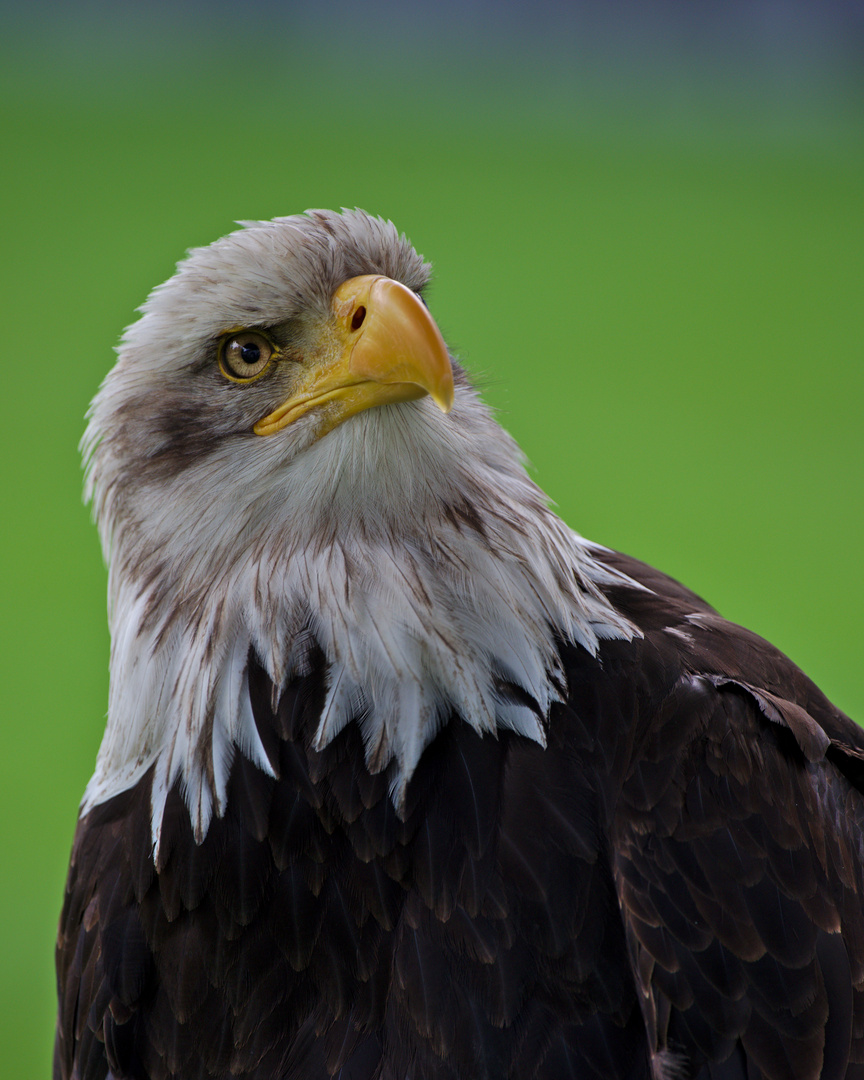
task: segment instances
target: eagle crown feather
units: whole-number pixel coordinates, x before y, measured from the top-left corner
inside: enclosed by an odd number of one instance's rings
[[[352,720],[361,726],[369,770],[387,769],[397,809],[423,749],[453,714],[483,734],[507,727],[543,745],[549,710],[567,689],[559,655],[560,641],[576,642],[595,654],[600,638],[631,638],[637,631],[606,601],[600,587],[617,576],[593,557],[596,547],[564,526],[526,472],[522,455],[454,361],[455,403],[445,417],[428,396],[367,409],[320,437],[320,418],[314,410],[271,437],[254,435],[251,426],[275,404],[264,380],[241,388],[223,379],[215,359],[218,339],[233,327],[280,328],[288,350],[301,348],[310,327],[323,324],[335,288],[358,274],[385,274],[420,295],[430,268],[390,223],[358,211],[310,211],[305,215],[252,223],[205,248],[192,250],[171,279],[155,289],[122,339],[118,360],[91,405],[82,444],[87,485],[109,570],[110,684],[107,728],[81,812],[129,788],[152,768],[152,836],[157,853],[166,795],[179,780],[199,843],[215,813],[224,813],[229,770],[237,751],[273,775],[250,708],[247,667],[252,650],[278,690],[306,671],[319,649],[327,662],[326,697],[312,745],[321,750]]]

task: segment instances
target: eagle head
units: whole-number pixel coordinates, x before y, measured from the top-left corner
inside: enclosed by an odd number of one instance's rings
[[[310,213],[254,223],[190,254],[170,280],[155,289],[122,339],[118,359],[91,406],[83,443],[87,483],[109,568],[109,614],[112,642],[108,725],[84,808],[129,788],[152,768],[152,831],[157,850],[166,794],[179,780],[199,841],[225,805],[227,778],[235,753],[273,774],[250,711],[247,673],[251,657],[265,668],[277,693],[320,662],[326,693],[312,746],[323,749],[351,722],[360,725],[369,771],[388,769],[397,809],[421,754],[444,722],[467,722],[482,734],[509,727],[544,745],[549,708],[565,692],[560,643],[576,641],[594,653],[601,637],[630,637],[634,630],[606,601],[599,587],[611,574],[592,557],[592,546],[565,527],[526,473],[520,451],[480,399],[447,347],[423,299],[430,268],[392,224],[358,211]]]

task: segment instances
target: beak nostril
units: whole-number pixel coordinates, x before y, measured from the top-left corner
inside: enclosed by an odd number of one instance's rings
[[[358,330],[364,322],[366,315],[366,307],[361,305],[355,310],[351,320],[351,330],[354,331]]]

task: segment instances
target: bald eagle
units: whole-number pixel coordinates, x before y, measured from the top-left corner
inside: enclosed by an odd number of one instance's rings
[[[313,212],[245,226],[188,258],[148,299],[92,405],[83,444],[88,489],[109,569],[110,697],[106,731],[77,825],[57,945],[59,1002],[54,1071],[57,1080],[252,1078],[256,1080],[563,1080],[575,1078],[806,1080],[864,1076],[864,737],[783,654],[660,572],[572,533],[525,472],[521,455],[450,354],[423,298],[430,268],[391,224],[361,212]]]

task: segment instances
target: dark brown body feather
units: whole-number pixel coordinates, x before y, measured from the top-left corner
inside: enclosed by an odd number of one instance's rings
[[[864,911],[862,906],[864,737],[795,666],[763,640],[725,622],[685,588],[632,560],[609,553],[605,558],[652,589],[614,588],[610,599],[644,632],[641,640],[604,642],[597,659],[578,647],[563,648],[570,694],[549,716],[547,749],[509,732],[481,739],[455,716],[426,751],[409,786],[405,821],[396,816],[385,777],[366,773],[358,728],[352,724],[321,754],[309,748],[323,701],[324,663],[286,690],[274,712],[270,680],[252,658],[250,684],[256,723],[279,780],[272,780],[237,754],[225,812],[197,847],[179,790],[169,800],[158,869],[151,862],[149,780],[93,810],[78,825],[58,942],[59,1013],[54,1077],[79,1080],[227,1077],[368,1080],[440,1080],[697,1077],[707,1080],[864,1077]]]

